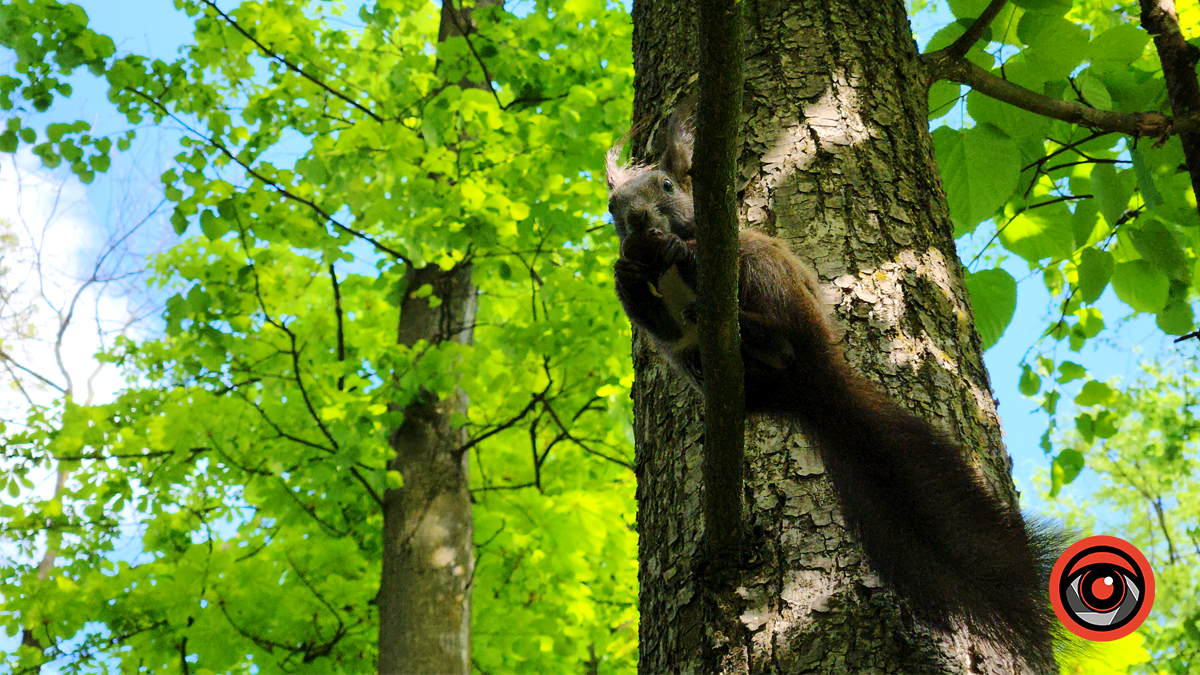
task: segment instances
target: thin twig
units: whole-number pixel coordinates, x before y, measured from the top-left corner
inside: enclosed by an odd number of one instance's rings
[[[967,30],[967,31],[944,50],[948,55],[958,58],[963,57],[982,36],[984,32],[1007,3],[1007,0],[992,0]]]

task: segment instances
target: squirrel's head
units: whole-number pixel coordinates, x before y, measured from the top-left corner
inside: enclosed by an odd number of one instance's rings
[[[685,240],[695,239],[695,228],[690,176],[693,141],[691,129],[686,120],[677,114],[672,116],[667,128],[666,148],[657,164],[641,164],[619,165],[618,160],[621,150],[620,144],[609,151],[606,158],[607,180],[610,189],[609,210],[612,215],[619,239],[623,242],[628,235],[655,229],[671,232]]]

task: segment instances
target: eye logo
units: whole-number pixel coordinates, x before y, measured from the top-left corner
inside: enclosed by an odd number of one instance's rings
[[[1080,637],[1094,641],[1112,641],[1130,634],[1144,622],[1152,608],[1154,596],[1154,577],[1146,558],[1136,547],[1118,538],[1107,536],[1093,536],[1078,542],[1067,549],[1054,565],[1050,581],[1050,597],[1055,613],[1064,626]]]

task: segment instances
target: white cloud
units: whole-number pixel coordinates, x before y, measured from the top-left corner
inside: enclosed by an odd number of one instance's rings
[[[62,395],[60,389],[71,389],[76,402],[100,403],[112,399],[124,382],[112,366],[101,368],[93,356],[129,322],[131,309],[129,279],[104,282],[143,263],[129,247],[131,240],[112,245],[132,224],[98,219],[89,199],[89,190],[68,172],[47,170],[28,151],[0,157],[0,220],[4,220],[19,241],[2,259],[7,272],[0,279],[0,287],[11,296],[0,307],[0,340],[13,361],[0,371],[0,415],[9,420],[22,417],[31,400],[43,405]],[[20,335],[21,316],[27,312],[33,337]]]

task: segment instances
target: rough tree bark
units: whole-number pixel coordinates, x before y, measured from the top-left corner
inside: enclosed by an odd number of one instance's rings
[[[380,617],[377,672],[386,675],[396,673],[465,674],[470,670],[470,599],[474,566],[473,535],[467,456],[459,451],[467,441],[466,427],[452,428],[449,421],[454,412],[467,413],[465,394],[445,399],[426,396],[406,407],[404,424],[391,436],[396,454],[387,469],[399,471],[405,484],[399,489],[388,489],[384,496],[384,552],[378,601]],[[446,271],[435,265],[409,270],[402,293],[398,343],[410,346],[423,339],[432,345],[450,339],[470,344],[477,305],[471,265],[465,264]],[[473,32],[471,9],[496,4],[501,0],[478,0],[468,6],[448,0],[442,3],[438,42]],[[430,297],[415,297],[414,292],[427,283],[434,289]],[[459,86],[486,86],[464,79]],[[431,297],[439,298],[438,307],[430,307]]]
[[[1173,114],[1177,117],[1200,111],[1200,82],[1197,78],[1196,65],[1200,57],[1200,49],[1186,41],[1180,30],[1174,0],[1140,0],[1141,22],[1144,29],[1151,34],[1163,68],[1163,73]],[[1191,131],[1179,133],[1185,160],[1191,179],[1194,194],[1200,194],[1200,132]]]
[[[746,62],[739,192],[742,223],[785,238],[817,271],[844,327],[847,358],[885,391],[975,451],[973,461],[1004,499],[1017,502],[994,402],[952,238],[952,228],[927,129],[926,79],[902,2],[745,0]],[[762,559],[726,590],[700,587],[692,565],[703,533],[700,481],[701,402],[638,334],[634,350],[640,550],[641,672],[1016,672],[1018,666],[971,635],[937,636],[922,626],[875,580],[842,522],[820,463],[799,430],[756,419],[747,424],[745,516]],[[653,131],[663,128],[668,110],[694,93],[697,56],[693,3],[688,0],[662,0],[634,4],[635,108],[634,154],[654,158]]]

